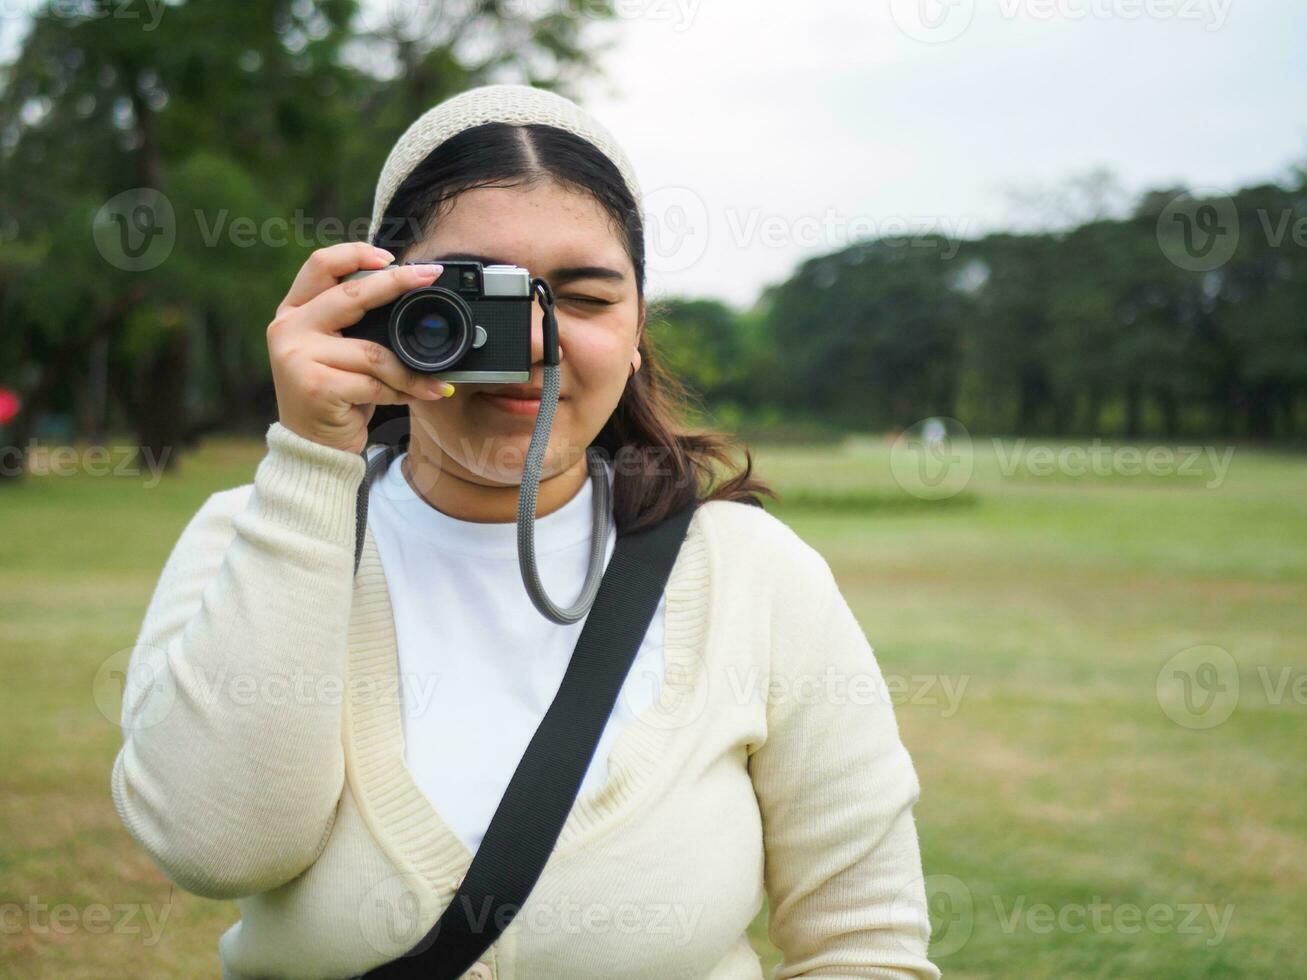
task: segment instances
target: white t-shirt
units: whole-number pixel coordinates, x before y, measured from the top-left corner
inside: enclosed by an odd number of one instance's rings
[[[401,471],[402,453],[370,489],[368,520],[379,553],[393,609],[398,652],[406,764],[418,786],[452,829],[474,853],[526,748],[555,696],[585,621],[563,626],[546,619],[530,602],[518,568],[516,522],[482,523],[454,519],[417,496]],[[535,521],[537,567],[546,592],[560,606],[570,606],[578,595],[587,569],[593,526],[593,488],[588,480],[571,501]],[[664,594],[659,604],[584,778],[579,797],[598,791],[606,780],[608,752],[625,725],[657,699],[664,672]],[[614,552],[616,533],[610,522],[605,564]]]

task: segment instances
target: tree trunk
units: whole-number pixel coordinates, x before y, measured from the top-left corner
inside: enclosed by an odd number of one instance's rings
[[[1125,395],[1126,401],[1125,437],[1131,439],[1138,438],[1140,433],[1141,395],[1140,385],[1136,382],[1131,382],[1126,387]]]
[[[1267,386],[1259,385],[1250,392],[1247,402],[1247,416],[1249,435],[1258,440],[1269,440],[1273,432],[1272,417],[1272,390]]]
[[[1168,389],[1162,389],[1157,392],[1158,401],[1162,412],[1164,422],[1165,434],[1168,440],[1173,440],[1177,437],[1179,425],[1177,401],[1173,392]]]
[[[75,394],[76,416],[76,436],[78,441],[91,445],[98,445],[104,438],[106,425],[108,337],[102,334],[92,342],[85,360],[84,372]]]
[[[137,465],[152,472],[174,469],[186,434],[185,392],[187,379],[189,337],[183,321],[157,348],[142,377],[140,412],[138,419],[139,443]]]

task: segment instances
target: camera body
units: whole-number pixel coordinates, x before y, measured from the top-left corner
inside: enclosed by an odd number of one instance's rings
[[[368,310],[357,323],[341,331],[342,336],[368,339],[389,348],[411,369],[446,380],[485,383],[509,383],[530,381],[532,300],[531,275],[526,269],[511,265],[486,265],[473,261],[443,261],[436,259],[400,263],[406,265],[440,263],[444,269],[433,283],[409,291],[385,305]],[[344,278],[350,281],[387,270],[361,270]]]

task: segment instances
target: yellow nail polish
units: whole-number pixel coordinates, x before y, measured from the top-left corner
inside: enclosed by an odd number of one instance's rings
[[[451,383],[445,381],[443,392],[445,397],[451,397],[455,392],[455,386]]]

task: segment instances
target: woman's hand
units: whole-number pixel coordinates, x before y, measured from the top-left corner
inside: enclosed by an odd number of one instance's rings
[[[364,339],[340,337],[337,332],[356,323],[368,310],[392,301],[407,291],[432,283],[442,271],[441,265],[400,266],[344,283],[340,279],[362,269],[383,269],[395,260],[391,253],[364,243],[344,243],[315,250],[305,262],[267,330],[267,340],[281,424],[299,435],[323,445],[357,453],[366,445],[367,427],[377,404],[405,404],[452,395],[453,386],[408,368],[386,347]]]

